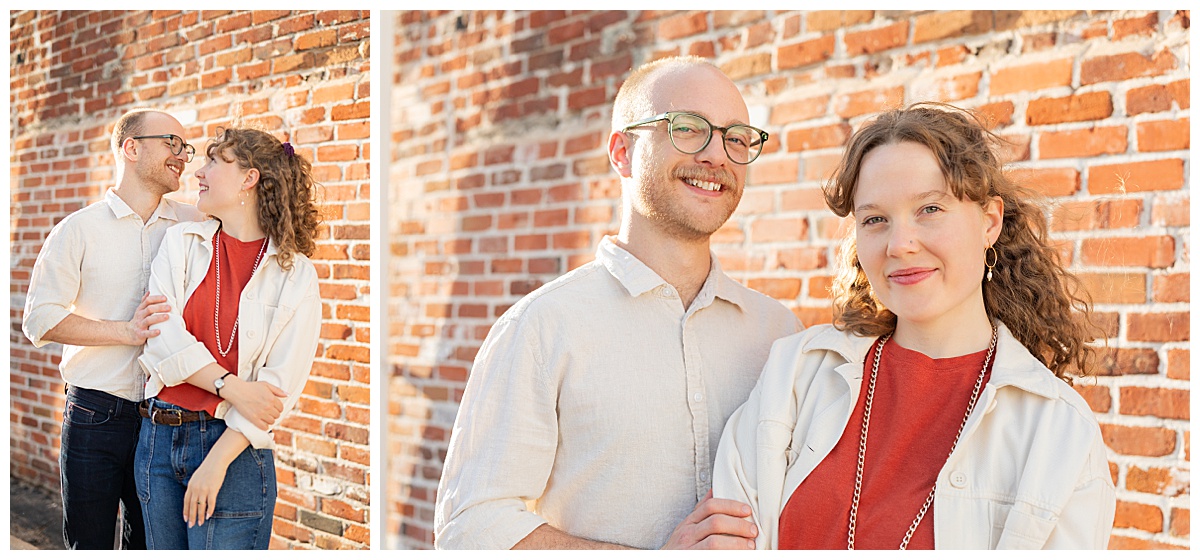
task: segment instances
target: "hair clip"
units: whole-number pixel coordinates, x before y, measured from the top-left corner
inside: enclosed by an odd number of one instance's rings
[[[285,142],[282,144],[285,154],[290,157],[295,157],[295,152],[294,148],[289,142]]]

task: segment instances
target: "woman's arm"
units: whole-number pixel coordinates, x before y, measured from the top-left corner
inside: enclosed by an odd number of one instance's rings
[[[223,484],[228,467],[250,444],[249,440],[236,430],[226,429],[197,469],[190,478],[184,498],[183,509],[184,521],[190,526],[201,525],[215,513],[215,504],[219,491]]]

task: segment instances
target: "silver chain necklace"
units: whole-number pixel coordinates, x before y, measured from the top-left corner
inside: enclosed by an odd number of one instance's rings
[[[222,348],[220,331],[219,327],[220,305],[221,286],[220,261],[220,230],[219,228],[214,238],[214,246],[216,265],[216,300],[214,310],[214,328],[217,341],[218,351],[221,357],[225,357],[232,349],[238,327],[239,319],[235,317],[235,323],[229,338],[229,342],[226,348]],[[255,261],[254,266],[251,272],[251,279],[256,271],[263,256],[266,248],[269,237],[265,237]]]
[[[863,423],[857,460],[857,469],[853,496],[849,518],[848,541],[848,550],[855,550],[855,533],[864,469],[866,447],[873,396],[882,352],[884,345],[891,336],[890,332],[880,339],[877,345],[871,376],[865,402]],[[996,348],[998,333],[997,327],[993,324],[990,344],[983,367],[978,377],[970,400],[947,459],[952,454],[958,443],[970,415],[977,401],[988,366]],[[905,550],[916,530],[932,503],[936,489],[936,482],[908,530],[899,547],[900,550]]]

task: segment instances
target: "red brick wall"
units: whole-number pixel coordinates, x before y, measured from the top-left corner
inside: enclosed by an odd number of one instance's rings
[[[296,411],[276,431],[279,494],[271,548],[364,548],[369,546],[369,261],[369,12],[298,12],[156,11],[152,12],[10,12],[12,132],[10,218],[11,231],[10,384],[11,413],[10,466],[13,475],[57,491],[59,438],[63,405],[63,383],[58,373],[59,344],[35,349],[21,333],[20,322],[31,270],[45,235],[62,217],[100,198],[116,176],[108,139],[114,121],[129,108],[145,106],[176,112],[200,152],[218,127],[237,115],[291,141],[314,165],[314,173],[324,186],[321,205],[325,220],[314,261],[320,276],[324,315],[318,358]],[[196,179],[189,174],[204,163],[201,156],[188,166],[179,200],[195,201]]]
[[[754,120],[772,133],[767,153],[750,167],[748,189],[736,214],[715,237],[714,248],[724,268],[741,281],[786,303],[807,325],[830,321],[831,260],[843,224],[825,209],[819,190],[852,130],[880,109],[931,98],[980,109],[997,121],[999,132],[1016,143],[1010,155],[1030,184],[1050,196],[1052,232],[1069,263],[1091,289],[1111,350],[1097,378],[1076,383],[1103,426],[1119,500],[1112,548],[1174,548],[1190,546],[1189,274],[1189,12],[632,12],[407,12],[396,15],[395,55],[386,69],[393,106],[389,177],[389,286],[385,315],[389,330],[385,452],[389,455],[384,545],[427,548],[432,540],[432,507],[450,430],[473,358],[493,321],[525,293],[588,260],[601,236],[617,228],[619,183],[605,160],[611,101],[629,69],[662,55],[693,54],[710,57],[740,85]]]

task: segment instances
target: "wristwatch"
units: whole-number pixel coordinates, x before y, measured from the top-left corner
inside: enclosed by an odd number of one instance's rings
[[[214,386],[216,390],[216,395],[220,398],[220,390],[225,387],[225,383],[224,378],[230,375],[233,375],[233,372],[228,372],[222,376],[214,381]]]

